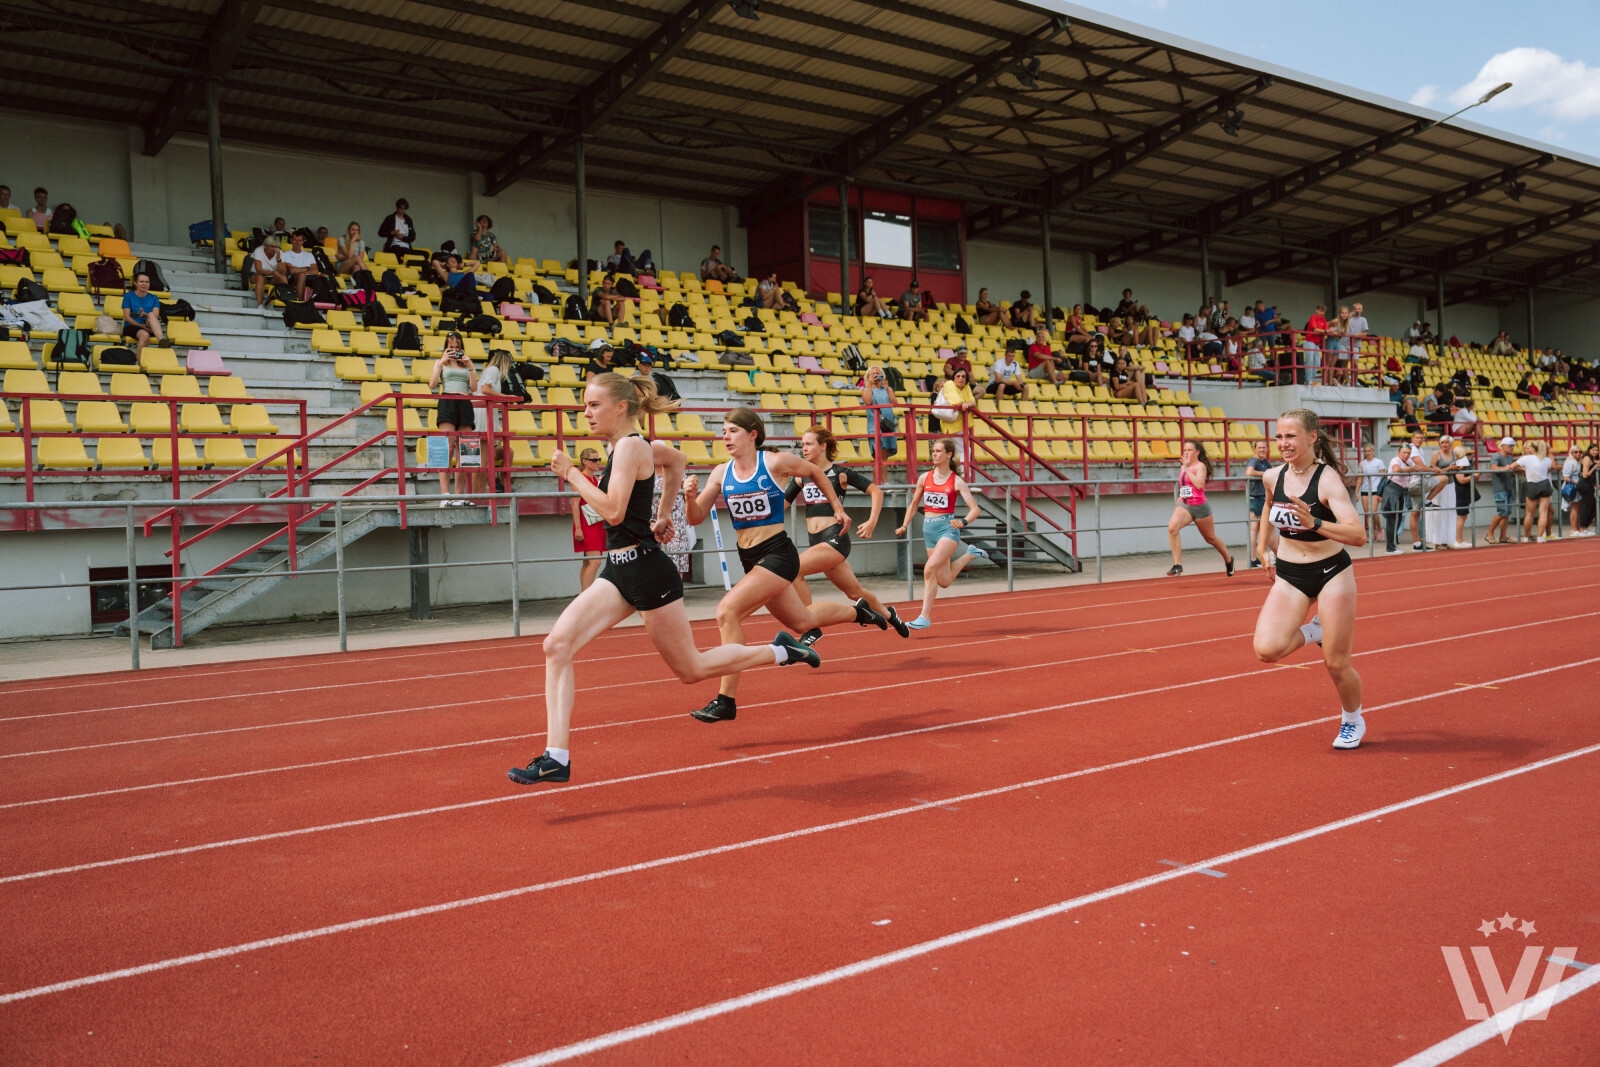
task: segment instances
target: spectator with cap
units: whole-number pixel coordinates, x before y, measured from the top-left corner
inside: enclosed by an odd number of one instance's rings
[[[654,355],[646,349],[638,357],[638,370],[640,374],[649,376],[654,382],[659,395],[670,400],[681,400],[681,395],[672,378],[663,372],[656,369]]]
[[[902,292],[899,299],[899,316],[902,320],[924,322],[928,320],[928,313],[923,304],[923,296],[919,281],[913,277],[908,289]]]
[[[964,342],[957,345],[952,354],[945,359],[943,377],[947,379],[953,378],[955,371],[962,368],[967,371],[970,379],[973,373],[968,347]]]
[[[614,348],[611,342],[603,338],[597,338],[591,342],[589,349],[590,357],[585,367],[585,381],[591,381],[597,375],[612,371],[612,360]]]

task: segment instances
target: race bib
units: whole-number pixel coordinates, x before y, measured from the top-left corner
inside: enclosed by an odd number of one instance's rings
[[[1185,484],[1180,484],[1178,491],[1178,495],[1181,500],[1189,500],[1194,494],[1192,486]]]
[[[1269,513],[1269,520],[1275,527],[1286,530],[1300,530],[1304,529],[1297,514],[1286,505],[1280,504],[1274,504]]]
[[[764,492],[732,495],[726,498],[731,518],[739,522],[749,522],[772,518],[771,503],[768,495]]]
[[[925,491],[923,498],[925,510],[932,511],[948,510],[950,506],[949,496],[946,492],[934,491]]]
[[[827,503],[827,498],[820,488],[813,483],[807,483],[802,486],[802,499],[806,505],[819,505]]]
[[[608,552],[609,561],[614,564],[624,564],[632,562],[639,558],[639,550],[637,546],[630,546],[623,549],[612,550]]]
[[[589,504],[583,503],[580,509],[584,522],[589,525],[596,525],[601,523],[601,517],[597,511]]]

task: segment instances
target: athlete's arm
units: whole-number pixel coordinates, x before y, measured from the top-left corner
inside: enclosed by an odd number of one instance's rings
[[[903,524],[896,528],[895,535],[899,537],[904,535],[921,503],[924,485],[930,473],[925,471],[918,479],[908,499],[905,520]]]
[[[1361,547],[1367,543],[1365,526],[1350,498],[1348,491],[1340,479],[1319,481],[1319,500],[1335,513],[1335,522],[1319,522],[1310,515],[1309,505],[1300,497],[1291,497],[1287,505],[1297,516],[1304,530],[1313,530],[1328,539],[1353,547]]]
[[[833,510],[835,520],[842,529],[848,529],[850,519],[842,506],[834,486],[817,466],[791,453],[769,453],[767,457],[767,470],[776,477],[790,476],[809,480],[823,492]]]
[[[672,512],[675,501],[683,485],[687,459],[682,453],[665,441],[656,440],[651,442],[652,458],[655,466],[662,473],[662,492],[656,515],[652,522],[652,527],[659,541],[669,541],[673,534]]]
[[[856,535],[865,539],[870,539],[880,518],[884,497],[883,491],[876,484],[858,472],[846,469],[844,476],[847,483],[868,494],[871,502],[871,509],[868,519],[857,528]]]
[[[697,526],[707,518],[720,493],[726,464],[717,465],[708,477],[706,487],[695,496],[693,482],[687,491],[686,508],[687,520],[691,526]]]
[[[792,504],[799,496],[801,492],[801,485],[799,481],[795,479],[791,479],[785,491],[785,497],[786,503]]]
[[[955,486],[957,491],[968,506],[969,510],[965,518],[960,520],[963,530],[979,517],[980,510],[967,483],[958,476],[955,482]]]
[[[1190,468],[1186,468],[1191,483],[1197,491],[1203,492],[1207,481],[1207,474],[1205,465],[1197,460]]]
[[[1258,524],[1258,537],[1256,549],[1256,558],[1264,562],[1271,573],[1275,571],[1275,567],[1269,560],[1268,552],[1270,548],[1268,531],[1274,528],[1270,521],[1263,521]],[[1274,496],[1277,479],[1281,476],[1281,468],[1271,468],[1260,473],[1269,509]]]
[[[648,446],[640,438],[628,437],[619,441],[613,452],[612,463],[613,474],[607,491],[603,491],[587,478],[564,451],[555,451],[550,464],[552,473],[561,478],[610,525],[617,525],[623,520],[634,482],[640,477],[652,476],[654,467]],[[648,462],[651,473],[641,475],[641,470]]]

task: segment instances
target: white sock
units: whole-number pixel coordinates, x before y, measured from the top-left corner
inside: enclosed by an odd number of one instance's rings
[[[775,643],[769,646],[773,651],[775,659],[775,664],[781,665],[785,663],[789,660],[790,649],[785,645]]]
[[[1342,724],[1359,724],[1362,720],[1362,709],[1358,707],[1355,711],[1351,712],[1341,711],[1341,718]]]
[[[569,765],[570,761],[570,753],[568,749],[562,748],[547,748],[546,752],[550,757],[563,766]]]
[[[1309,622],[1298,628],[1307,645],[1313,644],[1321,638],[1320,627]]]

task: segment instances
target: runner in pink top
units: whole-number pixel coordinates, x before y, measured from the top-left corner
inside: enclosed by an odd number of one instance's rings
[[[1168,525],[1169,543],[1174,563],[1167,576],[1181,575],[1183,571],[1181,533],[1184,526],[1193,523],[1207,542],[1223,556],[1227,575],[1231,577],[1234,571],[1234,561],[1215,529],[1212,510],[1206,500],[1205,487],[1211,472],[1211,462],[1202,444],[1190,441],[1184,443],[1181,454],[1179,476],[1175,487],[1176,505]]]

